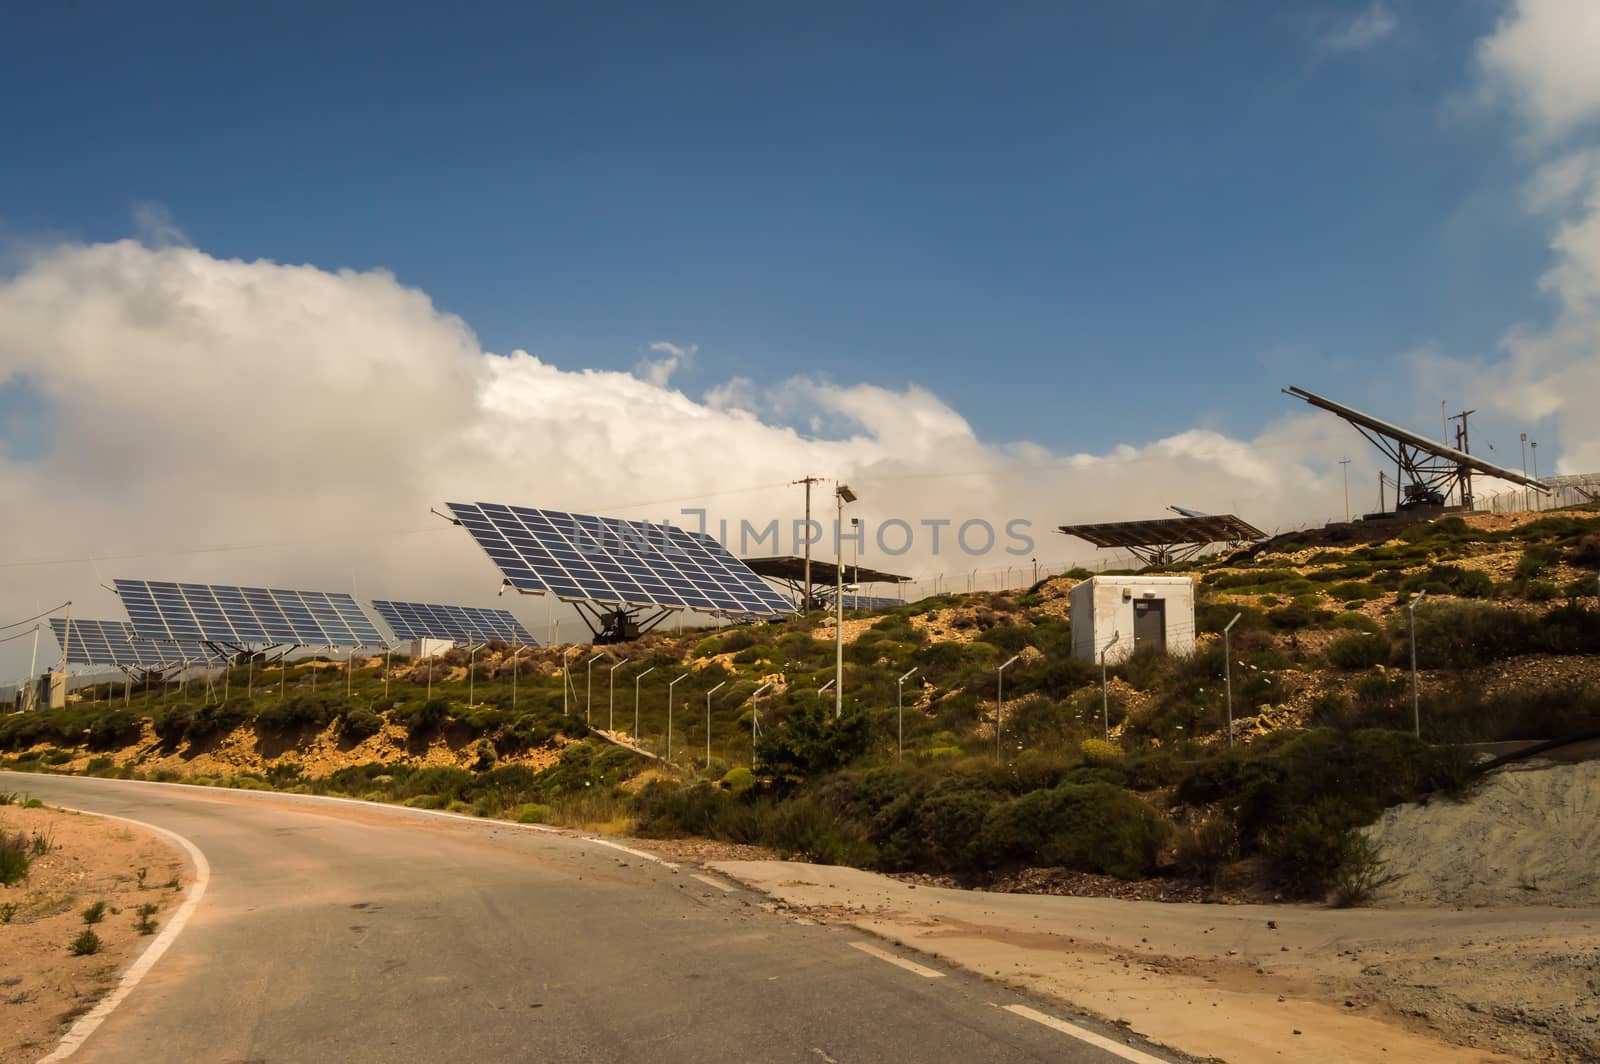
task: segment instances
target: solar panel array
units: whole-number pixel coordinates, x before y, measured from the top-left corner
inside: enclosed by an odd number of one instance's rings
[[[768,616],[794,612],[791,604],[711,537],[667,525],[486,503],[451,503],[448,508],[492,559],[513,588],[526,592],[550,592],[563,599],[632,606],[658,606],[737,615]]]
[[[119,579],[114,581],[137,635],[154,640],[198,640],[239,645],[256,644],[344,647],[378,647],[387,645],[374,624],[349,594]]]
[[[877,610],[885,610],[895,608],[905,604],[897,597],[858,595],[847,593],[843,597],[843,604],[846,609]]]
[[[196,641],[156,641],[139,637],[133,627],[125,622],[59,618],[51,618],[51,625],[58,642],[63,648],[68,662],[82,665],[156,668],[185,662],[202,663],[215,657],[215,652]]]
[[[537,646],[535,640],[515,616],[507,610],[384,600],[373,600],[373,607],[399,638],[404,640],[439,639],[471,643],[486,643],[497,640],[522,646]]]

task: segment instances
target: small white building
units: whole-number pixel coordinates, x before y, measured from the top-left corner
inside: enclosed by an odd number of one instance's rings
[[[1073,656],[1085,661],[1098,662],[1100,653],[1109,646],[1105,661],[1113,664],[1125,659],[1137,649],[1151,644],[1171,654],[1189,654],[1195,649],[1194,582],[1187,576],[1134,576],[1097,576],[1082,581],[1070,590],[1069,597]]]
[[[434,657],[446,653],[456,645],[453,641],[447,639],[427,638],[421,638],[410,641],[410,656],[415,660],[422,660]]]

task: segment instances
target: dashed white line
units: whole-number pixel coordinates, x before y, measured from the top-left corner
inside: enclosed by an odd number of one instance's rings
[[[698,874],[691,874],[691,878],[709,886],[716,888],[724,892],[733,892],[736,888],[733,886],[707,876]]]
[[[1162,1059],[1097,1034],[1091,1031],[1024,1005],[1012,1004],[1001,1006],[1004,1010],[1028,1019],[1096,1047],[1135,1064],[1168,1064]]]
[[[907,960],[887,951],[865,942],[849,942],[850,946],[870,955],[925,978],[944,978],[944,973]]]
[[[210,875],[209,865],[203,853],[188,839],[167,829],[135,819],[81,810],[73,811],[128,823],[164,836],[179,845],[188,855],[195,868],[195,877],[182,904],[167,920],[160,933],[124,973],[118,985],[70,1028],[51,1053],[39,1060],[38,1064],[54,1064],[71,1056],[135,987],[173,943],[188,921],[206,890]]]

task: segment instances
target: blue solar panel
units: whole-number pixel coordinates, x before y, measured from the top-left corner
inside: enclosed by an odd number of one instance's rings
[[[164,641],[200,640],[237,645],[260,644],[343,647],[380,647],[386,644],[373,623],[349,594],[118,579],[114,581],[136,633],[144,638]]]
[[[904,604],[901,600],[894,597],[858,595],[846,593],[843,598],[843,604],[846,609],[875,610],[885,610],[895,608]]]
[[[507,583],[522,592],[554,594],[563,599],[624,606],[658,606],[746,616],[768,616],[793,612],[793,606],[711,537],[667,525],[486,503],[450,503],[449,509],[500,569]]]
[[[202,664],[217,657],[217,652],[197,642],[159,642],[139,637],[127,622],[58,618],[51,618],[51,626],[68,663],[81,665],[153,668],[187,663]]]
[[[500,641],[520,646],[538,646],[537,642],[515,616],[507,610],[384,600],[374,600],[373,607],[399,638],[406,640],[425,639],[442,639],[464,643],[484,643]]]

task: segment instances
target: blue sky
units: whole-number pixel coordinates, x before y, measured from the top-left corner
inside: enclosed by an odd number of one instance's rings
[[[566,367],[631,368],[655,339],[699,347],[673,383],[695,395],[737,374],[767,385],[798,373],[898,388],[915,381],[954,404],[984,438],[1094,451],[1201,425],[1246,438],[1291,409],[1276,389],[1291,382],[1432,423],[1440,395],[1395,399],[1395,359],[1426,346],[1454,358],[1488,357],[1510,324],[1544,316],[1535,280],[1549,265],[1549,232],[1530,223],[1517,197],[1527,175],[1504,116],[1468,105],[1474,42],[1494,27],[1498,3],[1388,3],[1386,31],[1351,38],[1369,3],[1150,3],[953,5],[482,4],[463,9],[385,4],[125,5],[89,15],[60,4],[12,11],[0,48],[1,225],[22,241],[100,241],[129,235],[135,205],[157,203],[209,255],[391,271],[465,319],[491,351],[523,348]]]

